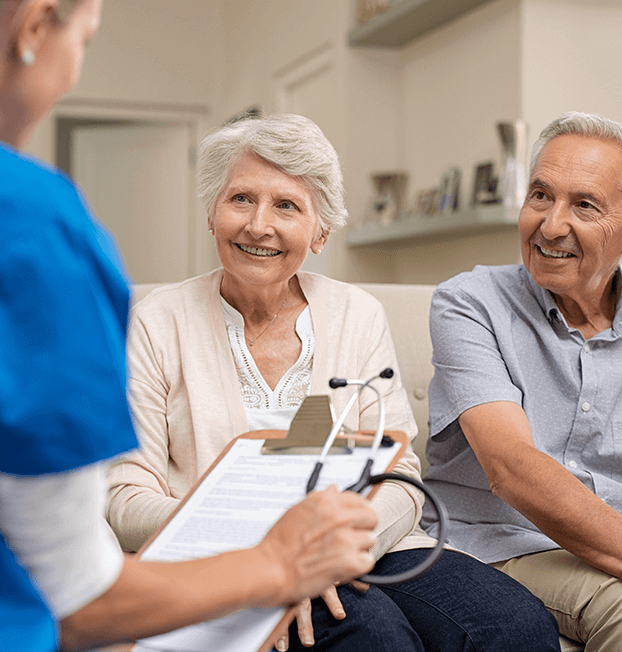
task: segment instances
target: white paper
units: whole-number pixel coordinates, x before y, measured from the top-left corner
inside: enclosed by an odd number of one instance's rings
[[[307,482],[317,460],[317,455],[261,455],[262,440],[238,439],[224,458],[199,486],[177,514],[141,556],[144,561],[174,561],[210,556],[227,551],[251,547],[260,542],[271,527],[287,509],[304,498]],[[215,620],[140,641],[135,649],[140,652],[255,652],[272,631],[286,611],[282,608],[246,610]],[[369,448],[358,447],[350,454],[328,456],[319,478],[317,489],[323,489],[334,483],[342,490],[357,481],[370,452]],[[399,443],[389,448],[379,448],[371,473],[382,473],[396,454]]]

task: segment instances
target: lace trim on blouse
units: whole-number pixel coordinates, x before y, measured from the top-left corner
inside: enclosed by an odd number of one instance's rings
[[[238,379],[246,409],[271,409],[299,407],[308,394],[310,383],[314,350],[314,336],[309,306],[305,308],[299,316],[296,323],[296,331],[302,343],[302,349],[298,360],[283,376],[273,391],[261,375],[247,346],[244,334],[244,321],[242,315],[221,297],[221,302],[228,336],[238,375]]]

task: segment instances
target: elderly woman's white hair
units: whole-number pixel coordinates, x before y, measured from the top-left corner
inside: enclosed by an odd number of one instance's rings
[[[622,124],[598,115],[578,112],[568,112],[553,121],[542,130],[532,150],[530,170],[532,172],[546,144],[558,136],[569,134],[573,134],[615,141],[622,148]]]
[[[210,220],[216,202],[225,185],[230,171],[240,156],[251,151],[281,169],[288,175],[299,178],[307,184],[313,196],[323,233],[345,225],[347,216],[344,197],[343,179],[338,154],[316,124],[303,116],[291,114],[283,114],[257,118],[247,118],[224,126],[208,134],[203,140],[200,147],[198,169],[198,193],[205,206]]]

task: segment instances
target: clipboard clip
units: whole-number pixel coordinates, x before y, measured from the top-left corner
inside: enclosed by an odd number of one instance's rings
[[[279,439],[266,439],[261,451],[263,455],[277,454],[282,455],[318,455],[321,451],[334,423],[333,410],[329,395],[318,395],[306,397],[293,419],[286,437]],[[353,446],[348,438],[338,437],[329,451],[329,454],[351,454]]]
[[[334,424],[334,412],[329,396],[324,395],[306,397],[293,419],[286,437],[277,439],[266,439],[261,451],[263,455],[277,454],[282,455],[319,455]],[[350,454],[355,447],[371,447],[374,438],[368,434],[355,433],[346,426],[342,426],[346,436],[337,436],[328,454]],[[381,447],[389,447],[393,445],[394,441],[389,435],[382,435]]]

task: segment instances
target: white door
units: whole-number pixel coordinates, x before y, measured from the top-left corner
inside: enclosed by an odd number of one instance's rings
[[[194,186],[193,144],[190,127],[184,124],[138,123],[123,125],[103,123],[99,126],[75,126],[71,132],[71,173],[82,188],[95,214],[115,235],[133,282],[140,283],[171,282],[192,276],[193,266],[192,256],[193,222],[190,209],[191,190]]]

